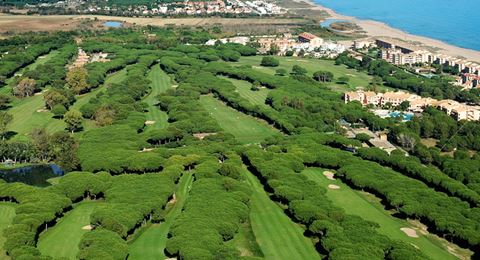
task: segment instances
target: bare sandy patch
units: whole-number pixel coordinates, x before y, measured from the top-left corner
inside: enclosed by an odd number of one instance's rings
[[[331,184],[327,186],[329,187],[327,188],[334,189],[337,190],[335,189],[340,189],[340,186]]]
[[[417,238],[419,237],[414,229],[410,228],[406,228],[406,227],[404,228],[400,228],[400,230],[404,232],[407,236]]]
[[[213,135],[215,135],[218,133],[196,133],[192,135],[194,136],[194,137],[200,140],[203,140],[205,137]]]
[[[145,121],[145,125],[151,125],[155,124],[155,121],[147,120],[149,121]]]
[[[44,108],[36,110],[36,112],[40,113],[44,112],[48,112],[48,110]]]
[[[334,175],[334,173],[330,171],[324,171],[323,174],[327,179],[331,180],[335,180]]]
[[[152,148],[144,148],[140,151],[138,152],[149,152],[155,150]]]
[[[87,225],[81,228],[84,230],[92,230],[93,228],[93,226],[91,225]]]

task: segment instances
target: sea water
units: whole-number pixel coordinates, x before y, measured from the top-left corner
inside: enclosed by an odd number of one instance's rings
[[[412,34],[424,36],[442,41],[457,46],[476,50],[480,50],[480,0],[314,0],[316,3],[329,8],[340,14],[357,17],[358,18],[379,21]]]

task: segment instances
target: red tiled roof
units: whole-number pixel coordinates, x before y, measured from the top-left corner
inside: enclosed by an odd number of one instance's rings
[[[304,38],[308,40],[312,40],[313,39],[318,38],[318,37],[310,33],[306,32],[299,34],[299,37]]]

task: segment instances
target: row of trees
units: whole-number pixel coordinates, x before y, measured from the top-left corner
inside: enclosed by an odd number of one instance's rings
[[[430,186],[436,189],[443,191],[452,196],[455,196],[476,206],[480,206],[480,195],[463,184],[463,183],[451,178],[447,175],[436,168],[422,164],[416,157],[406,157],[403,152],[395,152],[390,155],[381,149],[375,148],[362,148],[358,150],[358,154],[361,158],[377,162],[385,166],[390,167],[399,172],[413,178],[418,179]]]
[[[13,94],[18,97],[24,97],[29,96],[45,87],[45,86],[50,85],[61,89],[65,84],[65,78],[67,70],[66,66],[67,64],[77,52],[77,47],[73,44],[67,44],[58,49],[58,53],[52,56],[47,63],[40,64],[33,69],[24,72],[20,78],[19,76],[13,90]]]
[[[242,182],[241,167],[241,160],[236,156],[225,160],[221,166],[217,158],[213,157],[206,158],[199,164],[195,166],[194,174],[195,179],[182,212],[176,219],[169,232],[169,239],[166,246],[166,255],[178,257],[182,259],[237,259],[241,256],[238,249],[226,243],[238,232],[240,225],[248,219],[249,213],[248,203],[250,191],[246,183]]]
[[[281,153],[272,147],[270,152],[265,152],[258,148],[251,148],[244,152],[243,155],[252,172],[256,174],[264,185],[267,191],[273,192],[275,199],[288,206],[288,211],[291,217],[296,221],[307,226],[308,232],[311,236],[320,238],[317,247],[331,259],[365,258],[366,259],[401,259],[405,258],[414,259],[423,259],[425,256],[412,246],[398,241],[394,241],[376,232],[377,224],[364,220],[359,217],[345,214],[343,210],[334,206],[325,194],[327,190],[314,182],[307,179],[307,177],[298,173],[304,169],[303,162],[298,155],[303,155],[302,153]],[[308,150],[303,154],[307,155],[311,152],[315,153],[315,150]],[[296,142],[291,144],[296,146]]]
[[[39,234],[44,230],[54,225],[57,218],[72,208],[72,203],[86,199],[97,199],[104,198],[107,206],[96,209],[92,214],[91,222],[95,230],[86,234],[80,243],[79,259],[90,259],[104,256],[115,259],[125,259],[128,253],[127,244],[124,238],[135,230],[144,221],[154,219],[161,220],[163,209],[173,192],[175,185],[184,168],[180,166],[170,165],[168,170],[161,174],[125,175],[113,177],[107,173],[93,174],[86,172],[70,173],[63,177],[58,184],[42,189],[33,187],[18,183],[9,184],[0,182],[0,199],[13,201],[20,204],[16,207],[16,215],[11,226],[7,230],[12,232],[5,235],[6,239],[4,247],[11,257],[16,259],[24,257],[40,257],[40,252],[35,248]]]
[[[304,146],[310,146],[309,150],[314,154],[315,159],[311,158],[309,164],[324,167],[329,167],[338,169],[336,176],[340,177],[351,186],[371,192],[383,199],[386,204],[397,211],[398,215],[418,219],[428,226],[431,231],[439,234],[460,245],[474,249],[480,244],[480,238],[478,230],[479,208],[471,208],[469,204],[455,197],[451,197],[444,193],[434,190],[422,182],[403,175],[391,169],[384,167],[377,163],[366,161],[351,154],[340,150],[316,144],[305,143]],[[459,195],[463,189],[459,189],[455,195]]]
[[[59,132],[52,134],[47,133],[45,129],[34,129],[31,134],[32,140],[31,142],[4,141],[0,141],[0,161],[11,160],[20,163],[30,163],[49,162],[53,161],[67,171],[69,171],[77,168],[79,164],[77,156],[78,142],[70,134],[63,132]]]

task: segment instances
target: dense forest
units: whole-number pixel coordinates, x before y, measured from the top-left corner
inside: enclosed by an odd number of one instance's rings
[[[9,225],[0,226],[1,252],[13,259],[119,259],[134,258],[139,243],[141,255],[152,253],[154,258],[171,257],[179,259],[251,259],[272,258],[282,245],[308,248],[289,259],[435,259],[435,253],[411,242],[410,238],[385,233],[381,223],[364,218],[360,213],[348,211],[328,195],[335,191],[303,174],[307,169],[323,169],[335,172],[336,181],[360,196],[367,194],[379,201],[376,209],[389,219],[403,224],[415,221],[424,225],[430,239],[469,252],[467,256],[478,257],[480,250],[480,170],[478,122],[457,122],[440,111],[430,108],[423,115],[405,123],[395,118],[382,119],[355,102],[345,104],[340,93],[329,87],[338,77],[321,70],[311,73],[298,62],[289,71],[275,72],[275,68],[285,61],[274,58],[260,59],[256,66],[241,64],[244,59],[257,57],[256,48],[231,43],[203,46],[212,33],[202,29],[165,29],[150,27],[94,31],[27,34],[0,41],[0,47],[4,54],[0,62],[0,162],[12,161],[23,165],[54,163],[66,170],[66,175],[51,180],[51,185],[43,188],[0,180],[0,208],[14,208]],[[342,55],[331,65],[344,68],[343,64],[381,78],[382,84],[428,96],[477,102],[478,97],[451,89],[447,83],[432,81],[420,82],[406,75],[387,64],[366,58],[362,61],[353,60],[347,55]],[[52,231],[57,231],[84,205],[94,205],[85,217],[88,225],[66,246],[69,250],[52,250],[44,245]],[[387,130],[389,140],[400,148],[389,154],[377,148],[368,148],[361,137],[347,139],[341,122],[364,125],[373,131]],[[80,46],[87,54],[108,53],[108,62],[88,62],[82,67],[70,67]],[[295,227],[291,233],[261,241],[267,225],[280,220],[286,222],[267,232],[282,231],[288,224]],[[260,142],[239,141],[238,131],[244,131],[247,138],[258,124],[270,134]],[[260,199],[280,212],[280,217],[275,219],[257,207]],[[155,233],[152,248],[137,242]],[[438,140],[434,146],[428,147],[420,141],[427,138]],[[253,102],[261,93],[266,93],[261,102]],[[444,247],[437,249],[452,257]],[[247,89],[239,88],[238,82],[247,85]],[[31,119],[22,124],[23,116]],[[31,127],[37,120],[43,123]],[[258,225],[258,218],[266,220]]]

